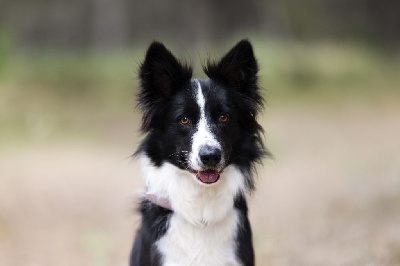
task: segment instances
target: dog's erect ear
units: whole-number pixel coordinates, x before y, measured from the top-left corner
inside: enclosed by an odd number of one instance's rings
[[[257,114],[263,107],[263,99],[260,93],[260,89],[257,83],[258,79],[257,75],[258,69],[257,61],[255,58],[252,46],[248,40],[241,40],[218,62],[210,62],[205,66],[203,68],[208,77],[211,79],[221,83],[229,88],[237,90],[239,96],[242,100],[238,107],[243,112],[251,116],[246,119],[255,121]]]
[[[144,61],[139,68],[140,90],[138,96],[139,106],[143,112],[142,125],[142,131],[146,132],[152,128],[155,123],[154,122],[162,117],[164,110],[163,105],[171,94],[175,91],[183,87],[186,83],[190,82],[192,75],[192,68],[179,62],[169,50],[161,43],[157,42],[153,42],[148,49]]]
[[[245,90],[249,86],[256,85],[257,81],[258,64],[255,58],[252,46],[248,40],[241,40],[218,62],[208,62],[206,66],[203,69],[209,78],[222,82],[230,87],[240,90],[238,91]]]
[[[176,89],[182,86],[185,82],[190,81],[192,74],[192,69],[189,67],[180,63],[168,49],[161,43],[157,42],[153,42],[148,49],[146,55],[144,62],[140,65],[139,75],[142,91],[152,92],[151,96],[158,97],[167,97]]]

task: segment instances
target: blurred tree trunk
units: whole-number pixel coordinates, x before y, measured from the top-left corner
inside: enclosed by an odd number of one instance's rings
[[[377,38],[381,38],[387,44],[393,46],[398,46],[400,43],[400,0],[383,0],[379,1],[375,0],[366,0],[366,3],[368,15],[367,19],[371,19],[370,25],[377,34]]]
[[[82,47],[103,49],[123,47],[137,43],[146,43],[157,38],[175,40],[178,45],[203,45],[233,37],[237,38],[239,34],[243,37],[255,35],[272,35],[276,38],[300,39],[305,41],[326,38],[370,41],[397,48],[400,43],[400,0],[300,0],[248,0],[206,0],[202,1],[160,0],[149,0],[145,1],[127,0],[0,0],[0,28],[7,28],[15,37],[17,43],[28,48],[39,48],[48,47],[69,49]]]
[[[91,0],[93,5],[93,16],[92,27],[93,25],[92,38],[93,46],[100,49],[116,47],[127,47],[128,38],[128,32],[127,25],[128,21],[127,18],[128,12],[125,0],[115,0],[111,1],[107,0]]]

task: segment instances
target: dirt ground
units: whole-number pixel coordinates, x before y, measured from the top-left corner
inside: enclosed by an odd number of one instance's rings
[[[319,106],[270,106],[262,122],[267,131],[266,142],[274,157],[259,168],[257,190],[250,200],[250,217],[253,228],[257,265],[289,266],[300,265],[400,265],[400,107],[393,105],[346,104],[336,107]],[[137,162],[128,158],[135,143],[126,134],[118,138],[118,145],[84,145],[80,142],[75,144],[59,142],[22,147],[8,148],[0,152],[0,265],[15,266],[127,265],[130,250],[139,218],[133,211],[137,197],[143,187]]]

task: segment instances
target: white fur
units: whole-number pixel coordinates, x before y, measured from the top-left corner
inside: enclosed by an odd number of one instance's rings
[[[181,217],[177,215],[172,216],[169,223],[169,229],[165,235],[158,241],[157,245],[159,250],[164,256],[164,264],[169,266],[176,265],[185,266],[183,265],[199,266],[240,265],[235,256],[235,244],[234,239],[237,231],[238,223],[238,213],[231,211],[222,221],[211,224],[205,224],[202,226],[197,226],[187,222]]]
[[[208,125],[208,122],[206,118],[205,109],[205,99],[202,90],[201,86],[198,80],[193,80],[196,82],[197,86],[196,101],[199,106],[200,110],[200,118],[197,127],[197,132],[193,135],[192,140],[192,149],[189,158],[190,164],[193,169],[197,170],[201,170],[201,162],[199,156],[199,152],[202,146],[208,146],[213,147],[221,149],[221,145],[220,144],[212,133]],[[224,161],[222,157],[219,166],[221,169],[224,164]]]
[[[213,186],[205,187],[198,184],[194,175],[169,163],[165,163],[159,167],[155,167],[147,156],[142,155],[142,168],[147,186],[147,193],[151,193],[159,196],[168,198],[174,211],[170,219],[167,232],[156,244],[164,259],[164,265],[208,265],[212,266],[223,265],[240,265],[235,256],[235,237],[237,233],[239,213],[234,208],[234,198],[237,194],[245,189],[244,178],[240,170],[235,165],[228,166],[221,174],[220,180]]]

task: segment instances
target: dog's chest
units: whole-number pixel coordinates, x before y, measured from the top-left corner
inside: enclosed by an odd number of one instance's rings
[[[214,266],[223,265],[236,266],[241,265],[237,259],[235,250],[236,246],[235,240],[238,228],[239,214],[236,210],[232,210],[223,220],[217,223],[196,225],[189,223],[181,217],[177,215],[172,215],[170,219],[168,229],[165,235],[157,242],[157,246],[162,255],[163,265],[170,266],[175,265]]]

